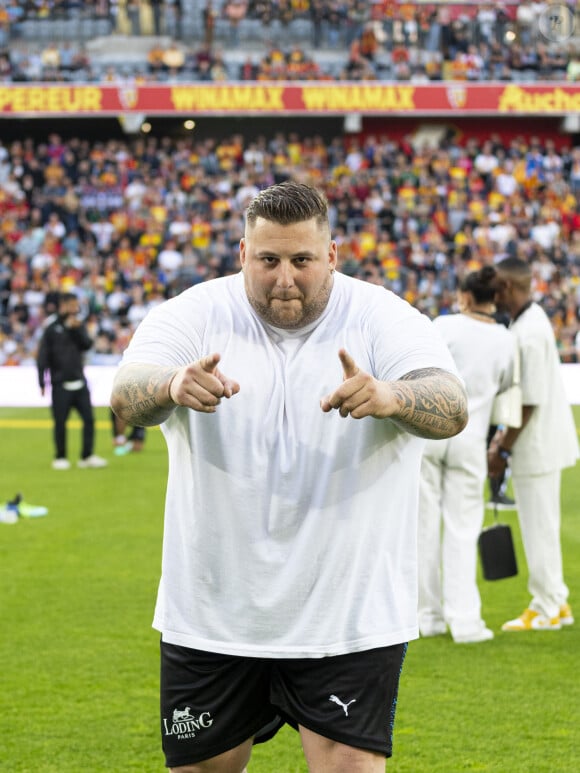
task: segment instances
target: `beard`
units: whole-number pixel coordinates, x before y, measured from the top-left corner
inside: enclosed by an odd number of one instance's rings
[[[320,317],[326,308],[332,288],[333,281],[331,272],[314,297],[306,301],[302,295],[298,296],[292,295],[286,298],[282,295],[269,297],[264,301],[258,300],[250,291],[246,283],[246,292],[250,305],[264,322],[278,328],[290,330],[302,328],[313,322]]]

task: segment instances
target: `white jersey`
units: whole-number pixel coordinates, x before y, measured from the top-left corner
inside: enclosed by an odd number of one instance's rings
[[[538,304],[533,303],[512,322],[510,328],[517,337],[521,355],[522,370],[521,375],[522,397],[523,404],[535,406],[529,421],[520,433],[513,446],[511,465],[513,475],[530,475],[547,473],[573,466],[578,458],[578,442],[572,410],[567,398],[561,372],[561,366],[552,326],[546,314]]]
[[[213,415],[178,407],[162,426],[169,454],[162,574],[153,624],[167,642],[199,649],[236,655],[282,658],[336,655],[404,642],[417,636],[416,527],[419,469],[424,440],[401,430],[388,420],[342,418],[337,411],[323,413],[319,399],[335,390],[344,380],[338,350],[344,346],[360,368],[383,380],[394,380],[417,368],[438,367],[457,373],[449,352],[430,320],[388,290],[336,273],[328,306],[316,322],[298,331],[284,331],[267,326],[249,306],[242,273],[200,284],[152,310],[136,331],[123,362],[182,366],[214,352],[221,354],[220,371],[240,384],[240,393],[222,401]]]
[[[466,387],[468,398],[469,421],[462,433],[486,441],[489,430],[491,413],[493,401],[498,392],[506,390],[512,384],[514,359],[516,352],[516,338],[503,324],[493,324],[472,318],[465,314],[451,314],[437,317],[434,322],[448,346]]]

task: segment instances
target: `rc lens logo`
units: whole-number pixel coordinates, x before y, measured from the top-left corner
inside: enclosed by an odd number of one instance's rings
[[[574,32],[575,21],[573,10],[566,5],[558,3],[546,6],[538,18],[538,29],[543,38],[551,42],[562,43],[571,38]]]
[[[209,712],[202,712],[197,717],[193,714],[191,714],[190,707],[186,706],[183,710],[174,709],[171,720],[164,718],[162,719],[165,736],[173,736],[179,739],[186,739],[196,737],[196,733],[212,726],[214,720]]]
[[[464,108],[467,100],[467,89],[463,86],[451,86],[446,89],[447,98],[449,103],[453,108],[458,109]]]
[[[129,87],[123,87],[118,89],[118,95],[120,103],[124,109],[133,109],[136,107],[138,100],[138,96],[139,96],[137,88],[127,86]]]

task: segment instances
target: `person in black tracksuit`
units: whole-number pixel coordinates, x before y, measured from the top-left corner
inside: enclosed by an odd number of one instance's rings
[[[84,353],[92,347],[93,343],[84,324],[79,317],[80,307],[78,298],[73,293],[64,293],[59,298],[58,311],[54,318],[49,319],[42,336],[37,355],[38,376],[41,392],[44,396],[47,372],[50,376],[56,457],[52,464],[55,469],[67,469],[71,466],[67,459],[66,436],[66,423],[71,409],[75,407],[83,422],[81,459],[77,465],[81,467],[105,466],[106,462],[93,454],[95,429],[93,409],[89,390],[84,373]]]

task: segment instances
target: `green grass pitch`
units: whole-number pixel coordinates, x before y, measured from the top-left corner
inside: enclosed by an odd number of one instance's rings
[[[27,502],[48,506],[49,516],[0,527],[0,769],[16,773],[94,773],[153,772],[164,770],[158,731],[158,634],[150,628],[160,564],[163,501],[167,466],[164,441],[159,429],[150,429],[143,454],[113,457],[107,410],[99,408],[96,452],[110,459],[108,469],[51,471],[52,443],[48,412],[43,409],[0,409],[0,501],[22,492]],[[520,572],[517,577],[495,582],[480,581],[486,621],[497,635],[491,643],[455,646],[448,636],[411,642],[403,673],[395,729],[394,757],[386,764],[388,773],[454,773],[465,770],[498,773],[577,773],[580,769],[580,680],[576,669],[580,648],[580,465],[563,476],[563,546],[567,580],[578,623],[562,631],[510,635],[499,631],[502,622],[522,611],[528,600],[525,566],[515,512],[500,516],[514,528]],[[297,733],[285,728],[272,741],[255,749],[248,773],[306,773]],[[77,458],[81,438],[77,426],[69,428],[71,458]]]

